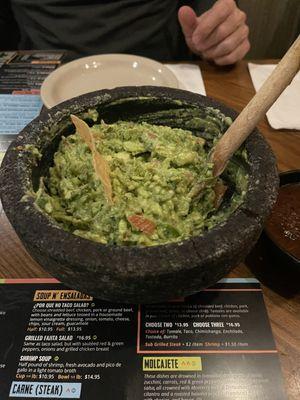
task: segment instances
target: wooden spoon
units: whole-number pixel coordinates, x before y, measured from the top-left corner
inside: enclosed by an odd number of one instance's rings
[[[262,119],[266,112],[290,83],[300,68],[300,35],[284,56],[272,73],[264,83],[260,89],[238,116],[218,142],[212,152],[211,159],[214,165],[213,172],[214,176],[219,176],[224,170],[228,162],[234,153],[246,139],[256,126],[258,122]]]

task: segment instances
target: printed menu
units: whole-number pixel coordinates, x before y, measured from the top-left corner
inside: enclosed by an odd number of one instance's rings
[[[41,51],[28,53],[24,52],[0,52],[0,94],[39,94],[39,90],[45,78],[60,64],[64,54],[60,52],[39,52]]]
[[[64,54],[60,52],[40,52],[0,52],[0,160],[11,142],[21,130],[39,114],[42,108],[42,102],[39,95],[41,86],[45,78],[61,64]]]
[[[0,286],[0,399],[27,398],[75,399],[94,400],[98,399],[115,400],[161,400],[165,399],[180,400],[285,400],[279,361],[259,283],[254,279],[226,279],[197,294],[165,303],[144,305],[116,304],[98,300],[90,296],[68,288],[54,279],[28,280],[2,280]]]

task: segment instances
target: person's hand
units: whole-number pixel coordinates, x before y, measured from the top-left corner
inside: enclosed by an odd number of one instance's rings
[[[238,8],[234,0],[218,0],[212,8],[198,17],[190,6],[183,6],[179,9],[178,16],[185,38],[187,44],[191,51],[202,56],[205,59],[214,61],[217,65],[226,65],[235,63],[243,58],[250,48],[250,44],[248,39],[249,29],[246,23],[246,14]]]

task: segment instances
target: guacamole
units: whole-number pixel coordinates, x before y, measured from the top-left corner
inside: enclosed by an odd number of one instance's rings
[[[219,178],[212,178],[212,168],[204,139],[196,136],[187,130],[143,123],[121,121],[113,124],[96,124],[90,128],[97,152],[105,159],[108,165],[112,192],[112,201],[108,201],[101,180],[96,177],[92,155],[89,147],[78,133],[63,137],[61,141],[48,176],[41,178],[39,189],[35,194],[35,204],[66,230],[84,238],[105,244],[149,246],[181,241],[192,236],[198,235],[223,220],[242,202],[244,192],[234,197],[231,205],[226,212],[218,210],[228,186]]]

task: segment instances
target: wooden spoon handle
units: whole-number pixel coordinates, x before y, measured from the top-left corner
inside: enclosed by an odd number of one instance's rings
[[[225,168],[227,163],[233,154],[240,146],[256,126],[260,120],[287,86],[288,86],[296,74],[300,67],[300,35],[284,56],[272,73],[264,83],[260,89],[243,110],[221,138],[216,145],[211,157],[214,167],[214,176],[219,176]]]

